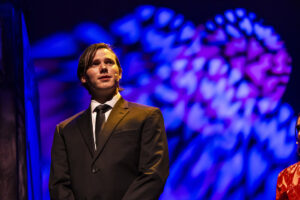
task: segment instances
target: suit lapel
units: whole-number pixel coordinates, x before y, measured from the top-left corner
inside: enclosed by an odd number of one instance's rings
[[[92,157],[93,157],[95,151],[94,150],[94,143],[92,127],[91,116],[90,106],[82,115],[78,120],[80,132],[87,147]]]
[[[94,162],[102,151],[105,145],[113,132],[115,128],[118,124],[125,116],[129,111],[128,110],[128,102],[126,101],[121,97],[115,105],[112,110],[101,132],[100,137],[100,142],[95,155],[93,162]]]

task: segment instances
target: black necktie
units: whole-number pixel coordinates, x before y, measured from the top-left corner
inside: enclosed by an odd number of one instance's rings
[[[101,105],[98,106],[93,110],[97,112],[96,119],[96,126],[95,131],[96,147],[98,148],[100,140],[99,137],[100,139],[101,130],[103,126],[105,119],[105,112],[107,112],[111,107],[108,105],[105,104]]]

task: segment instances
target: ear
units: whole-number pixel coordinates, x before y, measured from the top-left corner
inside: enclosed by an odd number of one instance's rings
[[[120,70],[118,70],[119,72],[118,75],[119,73],[118,78],[119,81],[122,77],[122,68],[117,68]]]
[[[80,80],[82,84],[85,84],[87,82],[86,77],[87,76],[81,76]]]

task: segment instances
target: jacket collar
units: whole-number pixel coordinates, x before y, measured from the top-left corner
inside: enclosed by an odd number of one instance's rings
[[[93,157],[94,153],[94,144],[92,127],[91,112],[91,107],[90,107],[78,118],[78,122],[81,135],[92,157]]]
[[[80,132],[86,145],[89,150],[90,153],[93,158],[93,162],[95,161],[102,151],[105,145],[113,132],[115,128],[119,123],[125,116],[129,111],[128,106],[128,102],[121,97],[117,102],[113,108],[103,128],[102,132],[100,136],[100,142],[96,152],[95,153],[94,146],[94,142],[92,128],[91,111],[91,107],[88,108],[82,115],[79,119],[79,126]]]
[[[128,106],[128,102],[126,101],[122,98],[120,98],[113,108],[104,126],[99,139],[100,139],[100,142],[94,157],[93,162],[95,161],[102,151],[114,130],[122,119],[126,116],[129,111]]]

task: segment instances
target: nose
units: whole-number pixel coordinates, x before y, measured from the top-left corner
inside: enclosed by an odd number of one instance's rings
[[[105,68],[107,68],[106,64],[104,63],[102,63],[99,65],[100,69]]]
[[[108,71],[107,66],[103,63],[102,63],[99,68],[101,74],[102,73],[106,73]]]

